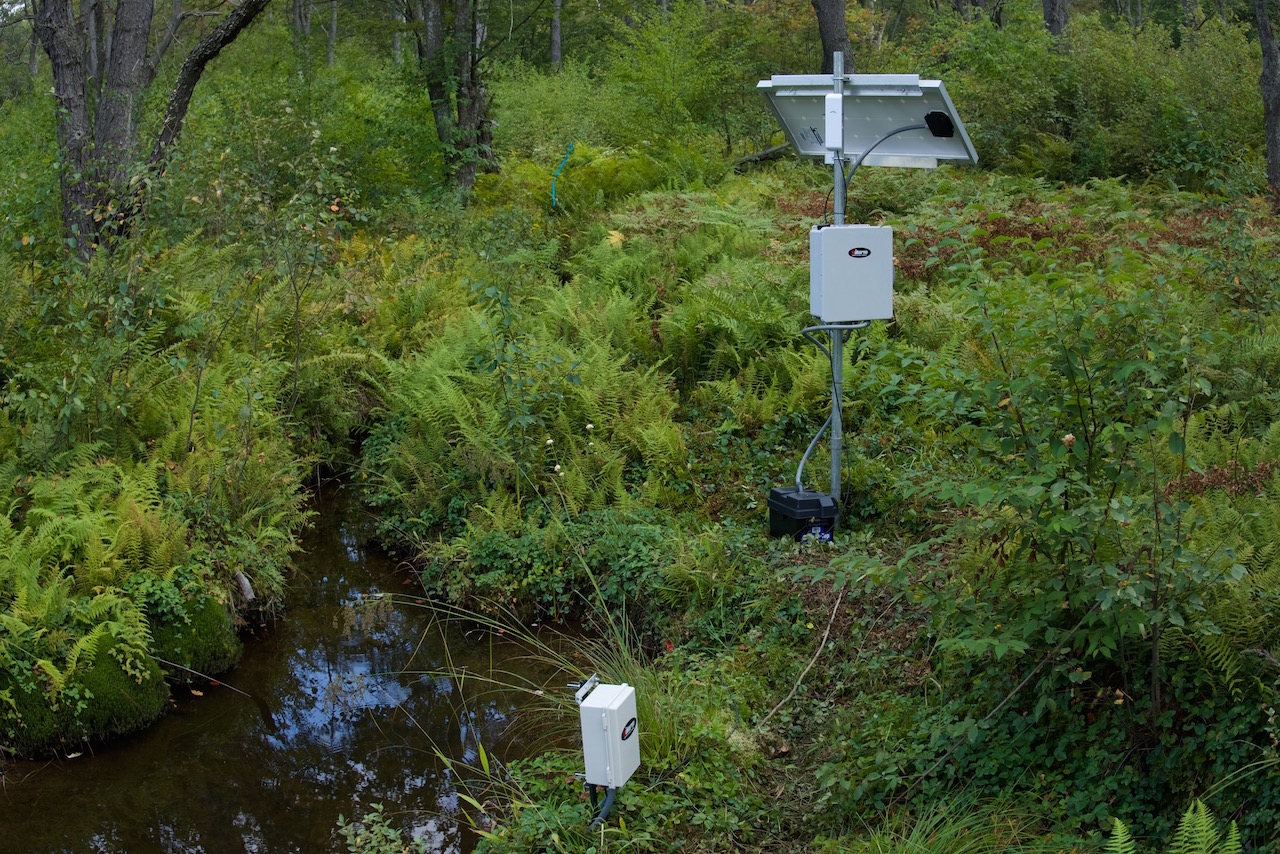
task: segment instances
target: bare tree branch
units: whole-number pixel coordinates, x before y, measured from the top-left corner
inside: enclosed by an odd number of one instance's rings
[[[494,43],[474,60],[473,66],[477,65],[512,38],[515,32],[523,29],[525,25],[545,4],[547,0],[539,0],[534,9],[517,24],[513,25],[507,37],[501,39]]]
[[[1275,667],[1280,668],[1280,660],[1268,650],[1257,648],[1242,650],[1242,654],[1248,654],[1255,655]]]
[[[185,17],[180,0],[172,0],[172,13],[169,21],[153,52],[147,58],[146,63],[147,69],[146,73],[147,83],[151,82],[156,76],[159,64],[170,47],[177,32]]]
[[[217,17],[221,15],[220,9],[226,2],[219,2],[212,9],[204,11],[182,10],[181,0],[172,0],[172,14],[164,32],[157,43],[156,47],[146,61],[146,80],[148,84],[153,81],[157,74],[159,65],[165,55],[170,48],[180,27],[186,20],[194,18]]]
[[[200,41],[187,56],[182,65],[168,104],[160,132],[157,136],[150,160],[153,165],[161,165],[170,147],[180,135],[187,110],[196,85],[208,63],[218,56],[222,49],[233,42],[236,38],[268,4],[269,0],[244,0],[229,13],[218,26]]]

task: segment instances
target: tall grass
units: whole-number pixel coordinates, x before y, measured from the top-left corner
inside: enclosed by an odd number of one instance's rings
[[[1083,850],[1077,845],[1063,842],[1045,834],[1042,825],[1031,812],[1010,801],[1001,800],[985,802],[969,797],[963,797],[950,804],[942,804],[918,816],[904,816],[892,818],[879,828],[866,828],[867,834],[827,842],[824,852],[854,854],[1063,854]]]

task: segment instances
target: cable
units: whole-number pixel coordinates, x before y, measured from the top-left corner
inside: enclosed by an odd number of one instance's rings
[[[833,335],[840,334],[842,343],[846,343],[850,338],[853,330],[870,326],[870,320],[846,324],[822,324],[804,328],[801,333],[827,356],[832,368],[832,413],[812,439],[797,468],[795,483],[798,492],[804,492],[803,479],[804,467],[821,437],[837,417],[843,424],[842,399],[842,388],[837,388],[836,379],[837,368],[832,350],[811,333],[818,331],[827,331]],[[928,124],[915,124],[898,128],[879,137],[857,157],[847,172],[841,169],[844,196],[847,198],[848,184],[853,175],[872,151],[889,138],[902,133],[919,130],[930,130]],[[842,473],[848,448],[847,443],[841,448],[839,468]],[[845,498],[842,487],[832,498],[844,506]],[[827,202],[825,198],[821,221],[825,226]],[[835,191],[833,186],[827,198]]]
[[[829,329],[825,326],[815,326],[802,329],[802,335],[816,345],[827,357],[829,361],[833,358],[831,352],[821,340],[813,336],[810,332]]]
[[[811,441],[799,464],[796,475],[795,483],[798,492],[804,492],[802,480],[802,475],[804,467],[809,457],[820,439],[825,432],[832,421],[832,416],[828,415],[827,419]]]
[[[842,486],[840,501],[840,507],[847,507],[848,500],[852,497],[852,488],[847,486]],[[842,447],[841,462],[841,471],[843,471],[845,461],[849,453],[852,443],[846,439]],[[840,408],[841,414],[843,419],[843,409],[841,400]],[[851,331],[846,338],[846,342],[851,339]],[[853,361],[851,357],[851,366]]]
[[[832,364],[832,379],[831,384],[833,404],[833,413],[826,420],[810,443],[799,464],[795,480],[797,491],[803,492],[802,473],[806,463],[821,437],[831,423],[834,416],[842,416],[842,394],[837,394],[835,383],[835,367],[832,353],[823,342],[811,333],[819,331],[826,331],[836,334],[840,334],[842,343],[848,341],[854,330],[865,328],[870,325],[870,321],[861,321],[856,323],[842,324],[819,324],[802,329],[802,335],[816,345],[827,357]],[[844,449],[842,447],[841,462],[843,468]],[[839,501],[842,495],[831,496]]]
[[[603,825],[614,803],[616,796],[618,790],[614,787],[608,787],[606,790],[606,795],[598,815],[590,822],[589,827],[593,828]],[[593,809],[596,804],[596,785],[591,785],[591,798]]]
[[[847,197],[847,187],[852,176],[870,153],[879,145],[888,139],[900,133],[918,130],[931,130],[927,124],[917,124],[899,128],[889,132],[879,138],[870,146],[862,152],[844,177],[844,190]]]

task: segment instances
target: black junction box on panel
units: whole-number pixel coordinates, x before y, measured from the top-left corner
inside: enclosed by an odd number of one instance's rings
[[[837,506],[835,500],[825,493],[806,490],[793,486],[770,488],[767,502],[769,509],[769,536],[774,537],[790,536],[798,541],[807,535],[829,541],[832,537],[837,515]]]

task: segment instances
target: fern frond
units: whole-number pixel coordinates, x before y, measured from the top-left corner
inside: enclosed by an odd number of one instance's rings
[[[64,673],[69,674],[75,672],[82,655],[90,665],[96,657],[103,643],[112,637],[111,627],[105,623],[99,623],[85,635],[78,639],[67,654]]]
[[[1112,833],[1105,850],[1105,854],[1137,854],[1137,846],[1126,825],[1118,818],[1112,816]]]
[[[34,665],[45,674],[49,681],[51,692],[56,695],[61,693],[65,687],[67,680],[67,672],[57,667],[51,660],[44,658],[38,658]]]
[[[1234,822],[1226,840],[1222,840],[1216,825],[1216,820],[1203,802],[1198,799],[1191,804],[1183,815],[1169,844],[1168,854],[1238,854],[1240,847],[1239,834]]]

